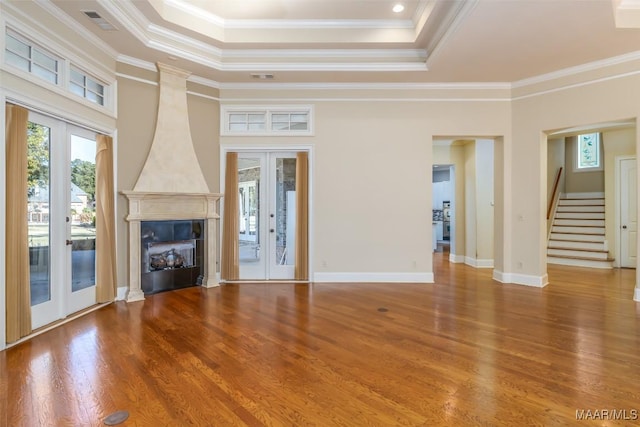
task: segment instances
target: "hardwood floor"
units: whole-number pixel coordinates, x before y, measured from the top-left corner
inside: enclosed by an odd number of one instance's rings
[[[106,416],[121,409],[131,413],[122,426],[229,426],[233,425],[316,426],[496,426],[637,425],[640,408],[640,304],[632,301],[635,270],[590,270],[568,267],[549,267],[550,285],[543,289],[492,282],[490,270],[450,264],[438,253],[434,255],[436,284],[242,284],[210,289],[196,287],[154,295],[139,303],[117,302],[0,353],[0,426],[100,426]],[[627,420],[576,422],[576,410],[601,417],[605,409]]]

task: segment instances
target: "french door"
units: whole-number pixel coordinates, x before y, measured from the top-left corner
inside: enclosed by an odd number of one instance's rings
[[[296,153],[292,152],[238,153],[239,246],[240,280],[264,280],[293,279],[295,262],[296,196]]]
[[[53,118],[30,112],[28,126],[28,237],[29,245],[32,328],[36,329],[94,304],[96,300],[95,285],[95,170],[96,134]]]

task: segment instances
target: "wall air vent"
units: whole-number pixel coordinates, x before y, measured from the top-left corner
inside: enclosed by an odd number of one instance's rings
[[[104,31],[116,31],[117,28],[101,16],[98,12],[94,11],[81,11]]]

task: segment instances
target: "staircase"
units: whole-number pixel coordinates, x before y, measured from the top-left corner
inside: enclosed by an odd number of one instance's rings
[[[605,234],[605,209],[603,196],[587,194],[586,195],[574,194],[565,196],[559,199],[548,243],[547,256],[547,262],[551,264],[557,264],[606,269],[613,268],[613,260],[606,249]]]

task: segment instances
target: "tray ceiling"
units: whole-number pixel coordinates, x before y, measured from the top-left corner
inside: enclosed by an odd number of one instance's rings
[[[405,0],[400,2],[383,0],[40,0],[38,5],[68,15],[79,32],[89,34],[124,63],[148,63],[163,62],[192,71],[195,75],[221,83],[256,82],[252,75],[273,74],[273,81],[288,83],[463,83],[516,82],[543,74],[621,56],[640,57],[640,6],[633,0],[504,0]],[[105,30],[85,13],[95,12],[115,29]],[[394,13],[391,8],[397,3],[405,5],[402,12]],[[17,8],[21,1],[4,1]]]

